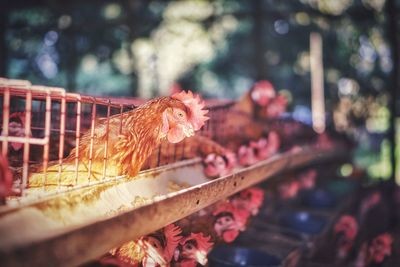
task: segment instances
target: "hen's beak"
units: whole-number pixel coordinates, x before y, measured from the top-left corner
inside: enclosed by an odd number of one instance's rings
[[[202,251],[196,251],[195,253],[195,257],[198,262],[202,265],[203,265],[203,266],[207,264],[207,261],[206,252]]]
[[[190,137],[194,135],[195,133],[193,126],[189,124],[189,125],[183,127],[183,131],[186,137]]]

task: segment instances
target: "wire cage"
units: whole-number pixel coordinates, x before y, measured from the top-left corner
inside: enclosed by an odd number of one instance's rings
[[[109,174],[112,167],[107,162],[109,157],[107,149],[108,145],[108,133],[104,148],[104,152],[102,166],[93,166],[93,142],[96,124],[100,118],[105,118],[106,132],[109,132],[109,120],[115,115],[120,121],[119,131],[121,134],[124,117],[124,112],[132,110],[143,101],[135,98],[108,98],[88,96],[67,92],[62,88],[31,85],[30,81],[4,79],[0,78],[0,106],[2,113],[0,120],[1,128],[2,156],[7,158],[14,177],[11,199],[18,200],[28,196],[41,197],[101,183],[112,181],[124,177]],[[154,168],[192,157],[191,146],[184,141],[177,144],[171,144],[164,141],[154,152],[154,156],[141,170]],[[215,140],[222,139],[217,136],[221,131],[221,124],[228,113],[227,109],[232,106],[232,102],[226,101],[213,101],[207,104],[210,118],[198,134]],[[88,162],[80,162],[78,156],[80,152],[78,145],[83,134],[90,131],[90,149]],[[66,186],[61,180],[66,174],[72,182]],[[49,190],[48,183],[49,176],[55,181]]]

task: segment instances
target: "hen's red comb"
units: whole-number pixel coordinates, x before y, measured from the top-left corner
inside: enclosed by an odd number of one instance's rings
[[[218,216],[218,214],[226,212],[226,213],[230,213],[233,215],[234,219],[240,227],[246,226],[245,225],[250,215],[249,211],[242,209],[236,208],[232,203],[228,202],[224,203],[219,204],[217,207],[212,213],[213,216]]]
[[[171,224],[164,227],[164,234],[166,238],[167,241],[166,246],[164,250],[164,258],[169,262],[173,257],[174,252],[177,246],[182,238],[181,233],[182,233],[182,229],[178,226],[174,224]]]
[[[264,190],[260,189],[262,188],[255,187],[251,187],[253,188],[248,188],[240,192],[240,196],[244,198],[249,194],[251,195],[251,203],[256,206],[259,207],[262,205],[264,198]]]
[[[189,120],[193,127],[195,131],[199,130],[209,118],[204,115],[208,113],[208,110],[204,109],[205,104],[198,95],[193,94],[190,90],[187,92],[183,91],[179,93],[177,93],[172,95],[172,98],[182,101],[190,110],[190,113]]]
[[[334,227],[334,231],[336,234],[342,232],[346,232],[349,234],[348,238],[353,239],[355,238],[358,232],[358,224],[354,217],[350,215],[342,215],[338,221],[336,223]]]
[[[271,93],[275,94],[275,89],[271,82],[270,82],[267,80],[261,80],[257,82],[253,85],[254,90],[255,89],[258,89],[271,91]]]
[[[207,252],[211,249],[214,244],[211,240],[211,237],[208,235],[204,235],[204,234],[200,232],[198,233],[192,233],[187,237],[183,238],[180,242],[181,245],[184,245],[186,242],[191,240],[195,240],[198,246],[198,250],[201,251]]]

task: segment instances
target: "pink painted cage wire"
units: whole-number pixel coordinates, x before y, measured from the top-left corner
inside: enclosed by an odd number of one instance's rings
[[[75,158],[75,185],[71,188],[65,188],[57,187],[56,194],[70,190],[99,183],[89,180],[92,169],[91,163],[93,142],[91,146],[88,167],[89,181],[84,184],[78,183],[78,167],[79,141],[83,133],[90,131],[92,142],[97,118],[106,118],[107,131],[110,116],[122,113],[133,109],[145,101],[135,98],[108,98],[83,95],[75,93],[69,93],[62,88],[32,85],[29,81],[0,78],[0,105],[2,112],[0,117],[1,133],[0,138],[2,155],[7,158],[11,169],[14,173],[18,172],[21,174],[18,180],[14,177],[14,192],[17,197],[24,197],[28,186],[29,174],[35,166],[41,166],[43,174],[43,190],[45,192],[46,170],[50,162],[58,163],[58,174],[60,178],[64,159],[76,145]],[[210,119],[198,133],[215,140],[221,139],[217,134],[222,132],[223,122],[228,113],[227,111],[233,104],[229,101],[219,101],[213,100],[206,106],[210,111],[208,115]],[[162,159],[159,154],[156,160],[148,168],[154,168],[184,159],[185,142],[179,147],[173,147],[174,153],[166,159]],[[20,117],[23,126],[17,135],[10,135],[10,116],[19,112],[25,115]],[[105,148],[103,160],[103,175],[100,182],[106,182],[111,180],[106,176],[108,154]],[[19,151],[14,151],[9,144],[16,143],[24,145]],[[124,116],[121,116],[121,127]],[[159,151],[166,148],[158,147]],[[184,151],[178,153],[179,148]],[[108,138],[105,144],[107,149]],[[112,177],[112,181],[118,177]],[[168,143],[163,146],[170,146]]]

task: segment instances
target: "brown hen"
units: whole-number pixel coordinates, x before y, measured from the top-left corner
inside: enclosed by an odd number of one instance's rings
[[[82,136],[78,147],[72,150],[70,154],[64,161],[62,166],[55,164],[46,169],[47,175],[46,180],[41,173],[32,174],[29,178],[29,187],[42,186],[44,180],[46,185],[56,185],[71,186],[76,183],[87,182],[91,179],[99,180],[103,175],[104,160],[106,157],[107,165],[106,176],[125,175],[132,177],[136,175],[152,151],[164,140],[173,143],[178,143],[186,137],[193,136],[195,131],[199,130],[207,119],[206,114],[208,110],[203,110],[204,105],[198,96],[193,95],[190,91],[177,94],[170,97],[163,97],[152,100],[134,110],[110,117],[108,126],[106,119],[102,118],[97,121],[93,134],[89,131]],[[75,158],[79,160],[77,177],[75,171]],[[122,122],[122,132],[118,131]],[[91,161],[91,170],[89,176],[89,167]],[[104,145],[108,139],[108,146]],[[62,170],[59,175],[59,168]]]

